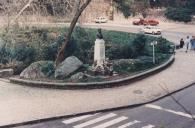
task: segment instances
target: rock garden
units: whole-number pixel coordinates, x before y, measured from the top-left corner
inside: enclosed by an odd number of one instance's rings
[[[100,36],[97,29],[85,29],[80,27],[76,27],[73,33],[71,40],[68,44],[65,51],[65,60],[57,66],[55,64],[55,60],[59,49],[64,41],[64,34],[67,30],[67,28],[45,28],[27,27],[25,28],[19,28],[10,32],[2,32],[0,36],[0,70],[8,70],[8,72],[0,77],[10,76],[26,80],[54,82],[59,83],[81,83],[96,82],[111,81],[130,76],[149,70],[162,64],[168,60],[172,54],[172,43],[161,37],[155,37],[138,34],[134,34],[122,32],[102,30]],[[158,42],[155,46],[155,64],[153,60],[153,49],[151,44],[154,40]],[[104,40],[103,45],[100,46],[101,43],[97,43],[97,41]],[[99,37],[103,35],[103,38]]]

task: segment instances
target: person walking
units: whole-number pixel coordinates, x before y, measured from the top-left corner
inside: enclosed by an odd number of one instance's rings
[[[180,48],[183,48],[184,44],[184,42],[183,38],[181,38],[180,43]]]
[[[191,45],[190,41],[191,42],[189,37],[188,35],[185,41],[186,51],[187,54],[188,50],[189,48],[190,50],[190,43]]]
[[[191,42],[192,49],[195,51],[195,36],[192,36],[192,38],[190,42]]]

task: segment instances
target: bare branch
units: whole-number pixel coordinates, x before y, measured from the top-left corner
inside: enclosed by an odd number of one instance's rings
[[[12,21],[12,22],[16,21],[19,17],[24,11],[24,10],[30,6],[33,1],[34,0],[29,0],[27,4],[22,8]]]

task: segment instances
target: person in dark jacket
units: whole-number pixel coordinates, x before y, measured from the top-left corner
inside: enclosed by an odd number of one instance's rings
[[[184,42],[183,37],[180,41],[180,48],[183,48],[184,44]]]

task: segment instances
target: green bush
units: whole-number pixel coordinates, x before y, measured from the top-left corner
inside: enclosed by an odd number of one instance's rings
[[[11,50],[9,49],[10,48],[5,45],[7,44],[1,44],[0,49],[0,63],[1,63],[5,64],[8,63],[11,57]]]
[[[116,64],[115,62],[113,68],[114,70],[115,71],[121,74],[127,74],[136,72],[150,68],[154,66],[153,61],[152,63],[152,59],[151,57],[144,56],[142,57],[138,58],[140,59],[131,59],[119,60],[119,63]]]
[[[54,61],[56,58],[59,49],[64,42],[64,34],[67,30],[67,28],[60,28],[44,29],[36,30],[40,28],[31,28],[27,29],[21,29],[15,32],[13,37],[14,45],[11,39],[10,35],[2,36],[6,44],[10,44],[9,46],[7,45],[4,49],[0,51],[1,52],[0,57],[1,61],[3,57],[5,62],[11,60],[9,59],[14,59],[19,61],[23,61],[26,63],[31,63],[34,59],[35,61],[46,60],[50,60]],[[153,40],[157,40],[159,43],[157,46],[156,52],[163,53],[167,54],[169,50],[169,46],[170,42],[162,38],[158,38],[149,36],[132,34],[124,32],[113,31],[101,30],[104,37],[106,48],[106,55],[110,60],[117,59],[135,59],[140,56],[152,56],[152,48],[150,44]],[[65,53],[65,57],[73,55],[77,57],[82,61],[87,64],[93,64],[94,47],[97,31],[96,29],[85,29],[80,27],[76,27],[74,31],[71,39],[66,48]],[[54,37],[51,35],[57,33],[61,36]]]
[[[169,19],[176,21],[190,22],[192,18],[191,16],[193,11],[191,9],[185,8],[168,8],[165,13],[165,16]]]
[[[41,67],[41,71],[47,76],[49,76],[53,75],[55,71],[54,64],[52,61],[49,61],[49,62]]]
[[[47,45],[43,47],[42,51],[43,53],[43,59],[46,60],[53,60],[54,61],[57,55],[58,46],[56,42],[53,43],[48,46]]]
[[[134,40],[133,40],[132,44],[132,48],[134,55],[135,56],[139,56],[144,54],[146,46],[147,40],[146,36],[141,34],[139,36],[138,34]]]
[[[117,1],[118,4],[116,4],[116,8],[122,12],[125,18],[128,18],[131,14],[129,1],[123,0],[114,0]]]
[[[165,39],[161,37],[160,36],[157,40],[158,44],[157,42],[156,48],[156,52],[160,53],[164,53],[165,54],[169,53],[169,52],[171,48],[171,43]]]
[[[36,52],[34,48],[29,46],[25,43],[18,43],[13,49],[11,53],[12,55],[12,59],[14,59],[18,61],[22,61],[26,64],[30,64],[31,63],[35,60]]]
[[[46,60],[53,60],[53,61],[55,60],[58,53],[58,51],[63,43],[64,43],[65,39],[64,41],[64,36],[60,36],[56,41],[57,42],[52,43],[47,46],[48,45],[43,46],[42,51],[43,55],[43,59]],[[65,55],[65,57],[67,57],[71,55],[73,55],[74,52],[76,48],[76,43],[74,39],[72,37],[69,43],[68,43],[65,52],[66,50]]]
[[[96,41],[92,39],[89,34],[85,29],[80,27],[76,27],[74,32],[73,35],[73,36],[75,40],[76,48],[74,50],[74,54],[72,54],[76,56],[85,63],[92,63],[93,57],[93,49],[94,41]]]

